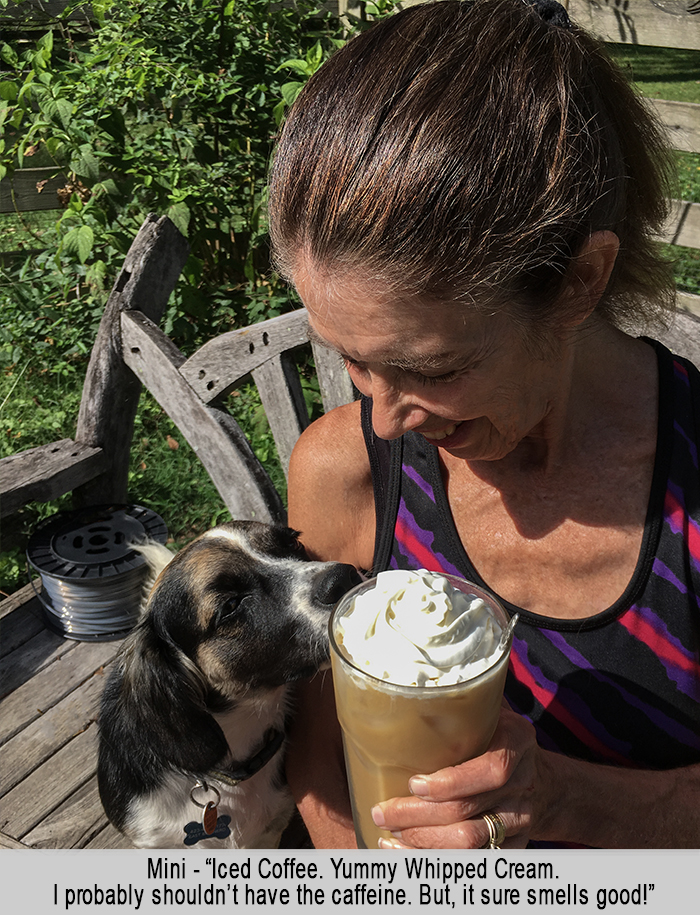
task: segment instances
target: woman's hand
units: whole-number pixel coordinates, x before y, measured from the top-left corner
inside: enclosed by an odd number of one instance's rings
[[[504,700],[497,728],[488,750],[482,756],[428,775],[415,777],[409,782],[413,797],[393,799],[378,805],[372,811],[376,825],[391,831],[396,838],[396,842],[385,841],[382,847],[437,848],[481,848],[489,842],[489,829],[482,815],[489,812],[497,813],[505,825],[506,835],[501,847],[525,847],[535,833],[541,834],[548,811],[552,808],[554,783],[531,724],[511,710]]]

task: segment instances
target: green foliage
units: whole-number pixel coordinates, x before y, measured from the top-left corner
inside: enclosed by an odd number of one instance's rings
[[[344,39],[342,23],[311,0],[273,5],[266,0],[115,0],[92,8],[100,23],[92,38],[71,40],[70,9],[62,16],[67,45],[56,49],[51,30],[25,51],[6,43],[0,45],[0,127],[5,135],[0,154],[0,174],[37,164],[53,165],[65,179],[65,209],[58,214],[52,235],[41,237],[42,248],[52,256],[33,262],[44,270],[32,280],[49,297],[66,298],[66,289],[75,288],[79,298],[92,297],[91,281],[97,263],[103,285],[114,277],[118,264],[147,213],[167,214],[187,237],[193,250],[175,296],[172,329],[185,347],[232,326],[275,315],[290,307],[287,291],[270,272],[265,215],[266,174],[277,125],[290,99],[289,69],[305,80]]]

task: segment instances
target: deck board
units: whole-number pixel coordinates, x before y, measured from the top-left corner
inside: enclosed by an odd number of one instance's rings
[[[3,699],[0,720],[0,743],[9,739],[58,703],[113,658],[118,648],[118,642],[77,643],[63,640],[67,648],[49,666],[41,670]]]
[[[106,642],[81,642],[65,639],[47,629],[41,607],[30,586],[0,603],[0,803],[0,848],[128,848],[133,847],[108,822],[99,799],[96,774],[97,716],[106,670],[120,648],[121,640]]]
[[[97,672],[84,683],[47,712],[33,721],[19,733],[0,747],[0,796],[8,791],[96,720],[101,692],[105,681],[104,668],[99,668]]]

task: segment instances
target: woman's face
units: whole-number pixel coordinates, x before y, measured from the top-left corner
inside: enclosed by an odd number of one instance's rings
[[[361,280],[349,279],[330,281],[314,271],[299,269],[293,280],[308,311],[312,336],[342,355],[354,384],[364,394],[373,398],[373,423],[377,436],[391,440],[412,429],[439,447],[465,460],[499,460],[511,452],[526,438],[544,436],[552,412],[566,388],[568,347],[554,339],[545,356],[504,315],[480,315],[459,304],[388,300],[367,289]]]

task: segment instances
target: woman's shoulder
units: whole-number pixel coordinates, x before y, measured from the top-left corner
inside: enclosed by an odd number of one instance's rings
[[[351,562],[360,567],[371,567],[374,544],[374,501],[370,466],[361,425],[360,401],[332,410],[311,424],[300,437],[294,449],[290,463],[288,487],[289,524],[300,531],[302,541],[313,558]]]

